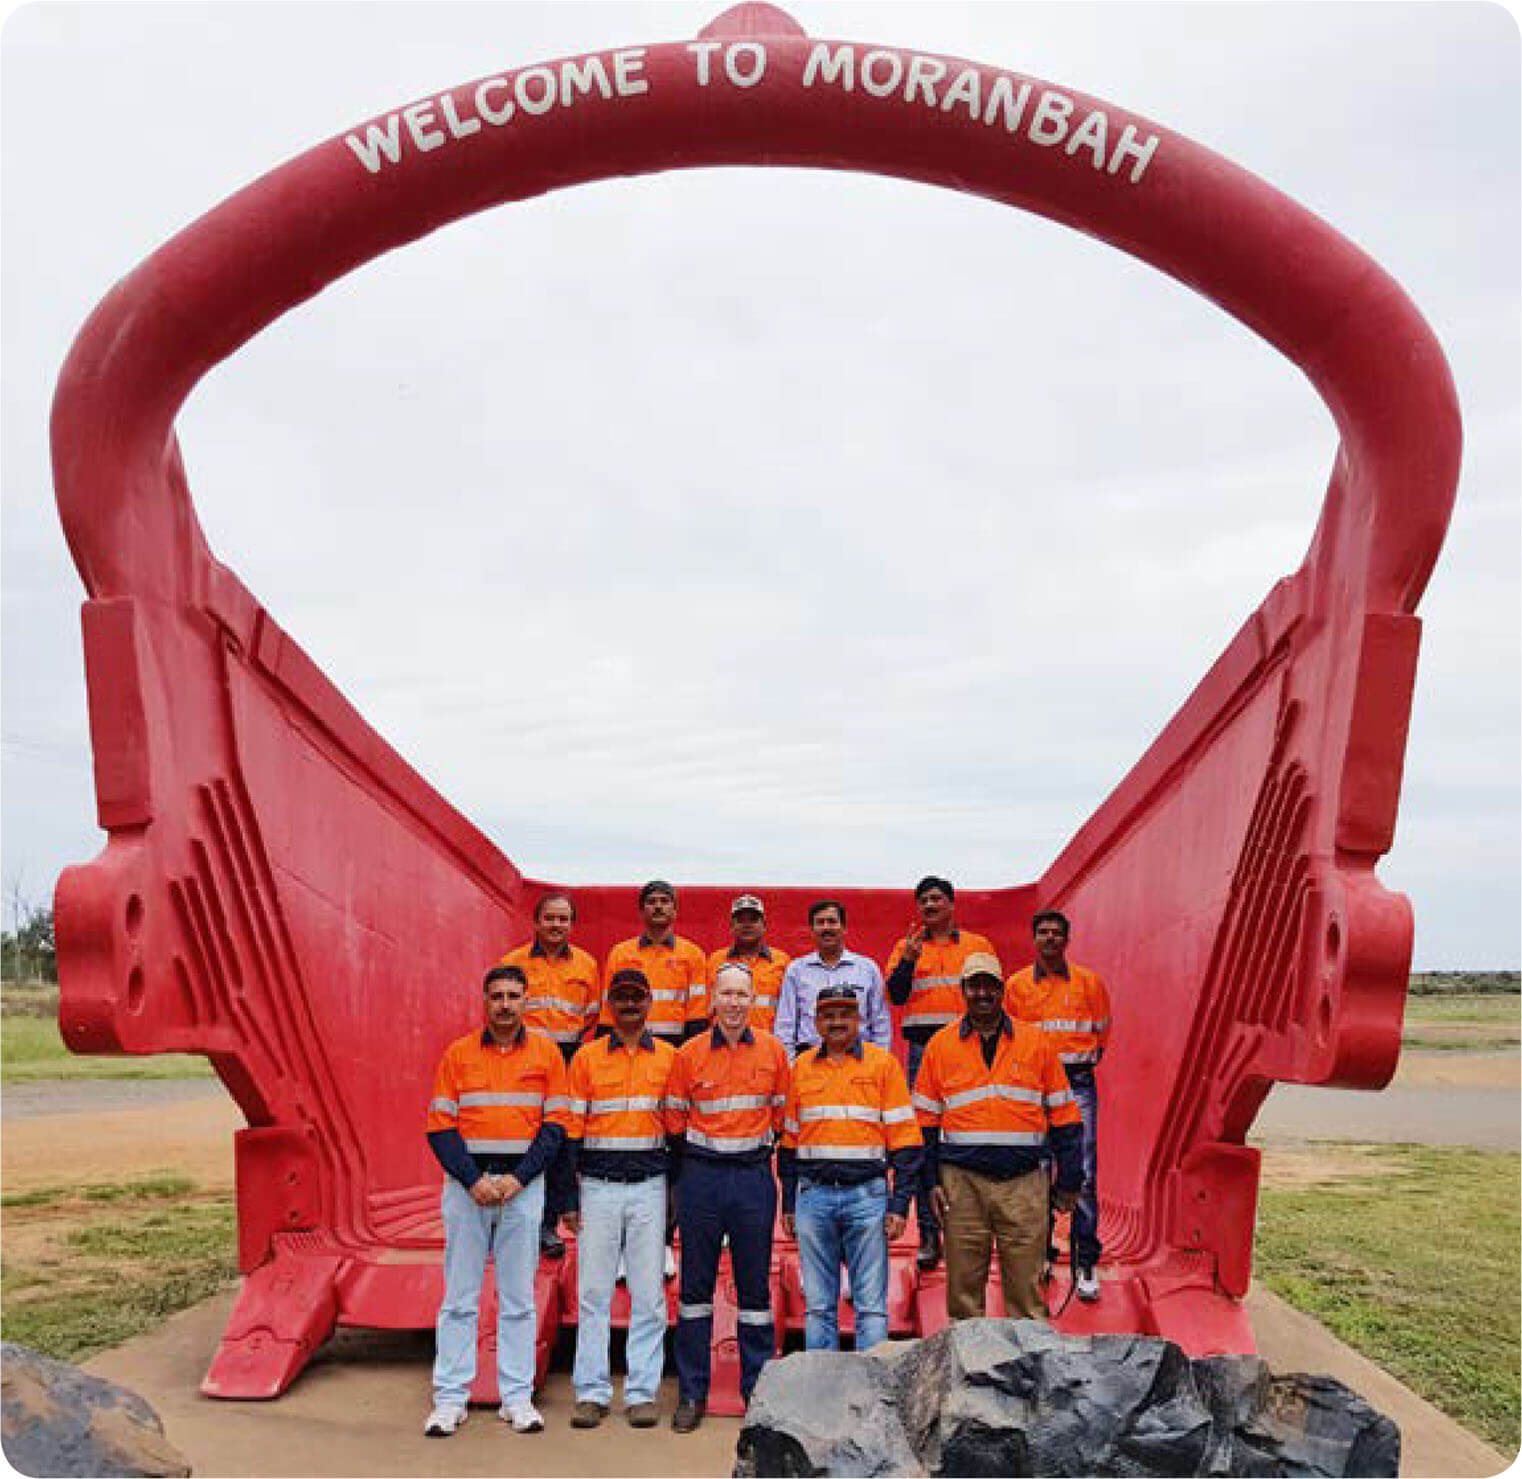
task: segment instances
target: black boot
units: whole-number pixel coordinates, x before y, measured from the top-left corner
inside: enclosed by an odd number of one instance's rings
[[[940,1229],[936,1223],[921,1224],[920,1235],[920,1247],[916,1259],[917,1267],[922,1271],[929,1271],[934,1269],[940,1264],[942,1251]]]

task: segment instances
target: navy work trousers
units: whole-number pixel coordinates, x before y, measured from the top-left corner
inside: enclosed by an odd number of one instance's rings
[[[691,1155],[684,1158],[676,1196],[681,1248],[678,1322],[674,1348],[681,1399],[706,1402],[710,1386],[713,1306],[721,1250],[727,1234],[736,1290],[742,1398],[747,1402],[763,1365],[775,1352],[775,1330],[770,1293],[770,1273],[777,1191],[770,1163],[732,1165]]]

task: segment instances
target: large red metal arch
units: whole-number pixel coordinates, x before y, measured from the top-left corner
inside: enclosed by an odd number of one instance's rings
[[[206,1388],[219,1396],[274,1396],[336,1323],[427,1326],[438,1303],[436,1175],[418,1128],[430,1070],[442,1043],[468,1026],[474,1003],[456,989],[526,929],[531,883],[383,742],[205,544],[173,434],[175,415],[201,377],[282,314],[357,266],[469,213],[589,181],[680,168],[762,164],[873,172],[960,190],[1040,214],[1101,238],[1188,284],[1263,337],[1303,369],[1335,417],[1341,443],[1305,563],[1276,585],[1138,764],[1036,883],[966,896],[961,914],[1022,964],[1030,908],[1055,902],[1082,918],[1086,957],[1116,984],[1116,1044],[1105,1066],[1104,1199],[1113,1298],[1066,1318],[1074,1326],[1162,1331],[1194,1350],[1252,1348],[1240,1305],[1250,1267],[1258,1160],[1242,1139],[1274,1080],[1381,1086],[1394,1069],[1411,935],[1410,907],[1373,874],[1393,835],[1420,624],[1412,614],[1443,541],[1456,483],[1461,432],[1452,383],[1435,338],[1398,286],[1350,242],[1264,182],[1145,118],[1046,82],[950,58],[806,38],[780,10],[749,4],[723,15],[696,42],[629,47],[499,73],[386,114],[279,167],[177,235],[109,293],[82,330],[61,375],[53,415],[55,484],[64,527],[87,590],[84,636],[103,854],[59,880],[57,916],[65,1039],[79,1052],[206,1052],[250,1121],[237,1143],[240,1265],[249,1276]],[[853,937],[881,956],[905,913],[902,892],[853,892]],[[629,916],[624,890],[581,889],[584,943],[605,950]],[[684,891],[684,925],[704,942],[721,937],[724,888]],[[936,1288],[904,1277],[898,1324],[927,1329],[944,1317]],[[785,945],[803,942],[803,890],[772,894]],[[545,1279],[545,1326],[558,1318],[558,1287]],[[383,990],[391,1008],[379,1019],[363,1003]]]

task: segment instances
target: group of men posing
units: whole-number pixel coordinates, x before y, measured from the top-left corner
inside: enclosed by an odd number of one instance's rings
[[[536,1333],[534,1278],[540,1256],[563,1254],[558,1227],[577,1235],[578,1306],[572,1427],[597,1427],[611,1407],[610,1312],[616,1282],[626,1281],[630,1298],[623,1408],[632,1427],[654,1427],[664,1352],[673,1224],[680,1232],[675,1431],[690,1432],[703,1420],[710,1382],[713,1302],[721,1250],[728,1241],[736,1291],[743,1398],[776,1348],[769,1274],[780,1181],[783,1229],[799,1246],[809,1349],[836,1349],[843,1262],[859,1351],[887,1338],[888,1251],[916,1201],[921,1269],[946,1261],[949,1318],[980,1316],[995,1245],[1008,1314],[1043,1319],[1052,1212],[1071,1212],[1078,1298],[1098,1300],[1095,1070],[1109,1035],[1110,1006],[1102,979],[1067,959],[1070,922],[1054,910],[1033,917],[1035,964],[1006,978],[990,941],[957,925],[953,884],[928,876],[914,890],[919,918],[891,953],[886,981],[874,961],[845,947],[846,908],[832,899],[810,905],[814,952],[793,961],[766,941],[764,903],[749,893],[732,901],[732,942],[708,955],[676,933],[677,891],[659,879],[639,891],[643,933],[612,948],[604,969],[570,941],[576,910],[568,894],[547,892],[535,906],[535,937],[485,973],[483,1029],[451,1042],[439,1065],[427,1117],[428,1141],[444,1169],[445,1285],[426,1434],[447,1437],[464,1421],[476,1363],[478,1301],[488,1255],[497,1271],[500,1417],[521,1433],[544,1427],[532,1400]],[[900,1007],[908,1074],[891,1053],[890,1002]]]

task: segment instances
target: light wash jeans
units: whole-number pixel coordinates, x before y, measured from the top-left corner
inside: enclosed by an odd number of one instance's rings
[[[445,1241],[445,1293],[436,1322],[436,1356],[433,1373],[434,1405],[465,1407],[476,1372],[479,1302],[488,1254],[494,1263],[498,1298],[497,1337],[498,1378],[501,1402],[508,1407],[531,1400],[535,1370],[537,1326],[533,1287],[539,1260],[538,1233],[544,1198],[544,1177],[536,1177],[514,1200],[496,1207],[480,1207],[454,1177],[446,1177],[441,1201]]]
[[[578,1267],[578,1325],[572,1377],[575,1400],[610,1406],[612,1390],[610,1374],[610,1310],[621,1253],[632,1306],[626,1344],[625,1407],[656,1400],[662,1375],[668,1311],[664,1277],[667,1181],[664,1175],[631,1184],[582,1177],[580,1184],[581,1228],[576,1244]]]
[[[848,1268],[856,1326],[855,1347],[862,1352],[887,1339],[888,1244],[884,1220],[887,1210],[887,1182],[882,1176],[858,1186],[833,1186],[800,1178],[795,1209],[797,1236],[806,1305],[805,1349],[839,1349],[838,1307],[842,1256]]]

